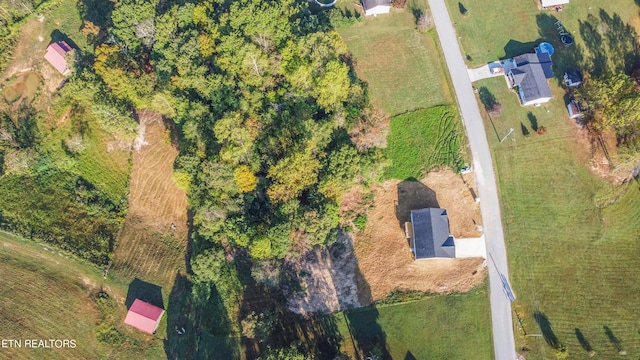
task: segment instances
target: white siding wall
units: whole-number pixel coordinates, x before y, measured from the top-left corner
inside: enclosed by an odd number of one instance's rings
[[[369,16],[371,15],[375,16],[379,14],[386,14],[390,12],[390,10],[391,6],[390,6],[378,5],[380,6],[376,6],[370,9],[365,12],[365,15]]]

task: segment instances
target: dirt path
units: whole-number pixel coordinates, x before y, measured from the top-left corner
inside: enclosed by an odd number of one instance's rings
[[[187,241],[187,201],[185,193],[177,187],[173,179],[173,163],[179,151],[170,144],[169,135],[159,114],[144,111],[140,115],[139,137],[136,142],[140,145],[134,152],[129,195],[129,211],[123,227],[115,253],[115,258],[112,270],[119,276],[130,279],[137,277],[146,281],[157,282],[167,287],[171,286],[177,272],[184,272]],[[176,225],[173,230],[171,224]]]
[[[456,237],[471,237],[478,236],[477,225],[481,225],[479,208],[469,188],[474,188],[472,173],[468,177],[466,184],[462,177],[447,169],[430,173],[421,182],[410,182],[388,181],[374,189],[375,197],[374,207],[369,211],[367,226],[363,232],[357,236],[355,243],[355,253],[359,269],[362,275],[359,287],[360,304],[365,305],[373,300],[384,298],[394,289],[439,292],[468,291],[485,279],[485,269],[481,266],[484,260],[479,258],[433,260],[414,261],[401,225],[408,220],[411,208],[438,207],[446,208],[449,215],[451,232]]]

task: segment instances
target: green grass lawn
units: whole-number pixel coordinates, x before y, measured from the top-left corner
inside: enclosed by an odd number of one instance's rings
[[[625,350],[630,358],[640,357],[640,317],[635,307],[640,288],[635,279],[640,266],[638,234],[640,230],[640,190],[637,181],[616,189],[589,171],[589,149],[580,138],[573,120],[568,119],[563,90],[557,86],[557,81],[550,81],[554,99],[540,107],[521,107],[515,94],[509,91],[503,78],[494,78],[475,83],[481,94],[492,94],[503,107],[500,115],[485,116],[485,126],[494,158],[513,285],[517,298],[514,307],[523,320],[524,330],[516,329],[516,340],[519,350],[529,359],[550,359],[556,356],[549,343],[561,343],[567,345],[570,359],[589,359],[588,349],[597,352],[594,358],[609,359],[617,357],[620,348]],[[541,40],[551,41],[557,48],[553,56],[555,77],[560,78],[564,70],[577,67],[597,75],[606,69],[622,71],[638,63],[633,44],[639,9],[633,1],[593,1],[571,2],[562,13],[538,11],[534,1],[514,1],[475,0],[462,2],[468,10],[466,17],[459,14],[457,1],[448,0],[448,5],[460,36],[463,52],[471,56],[470,64],[474,66],[503,57],[525,52]],[[559,19],[576,40],[576,46],[560,47],[553,23]],[[508,16],[495,16],[496,9],[509,9]],[[545,135],[537,135],[534,130],[542,125],[548,130]],[[513,134],[503,142],[498,141],[513,128]],[[525,330],[527,334],[541,334],[545,336],[524,337]]]
[[[427,33],[422,33],[416,30],[414,17],[409,8],[402,10],[392,9],[391,14],[374,17],[366,17],[362,23],[338,29],[349,50],[353,55],[358,76],[368,83],[371,99],[374,106],[381,108],[392,116],[413,110],[451,103],[453,99],[448,85],[448,78],[437,39],[437,35],[433,29]]]
[[[462,164],[462,131],[456,109],[450,106],[439,106],[399,115],[391,119],[391,130],[387,140],[388,144],[386,151],[391,164],[386,173],[386,177],[403,180],[411,177],[420,178],[423,172],[427,171],[434,167],[444,165],[458,170]]]
[[[376,346],[393,359],[493,359],[493,352],[491,336],[490,311],[486,284],[466,294],[455,294],[428,297],[417,301],[392,305],[381,305],[333,315],[342,338],[342,350],[349,354],[359,353],[362,359]]]
[[[631,357],[640,357],[640,317],[634,305],[640,289],[636,279],[636,272],[640,267],[638,234],[640,230],[640,192],[638,183],[634,182],[616,190],[588,170],[587,147],[577,145],[575,124],[568,117],[562,101],[562,90],[553,85],[554,100],[540,108],[520,106],[515,94],[508,90],[502,77],[479,82],[476,87],[485,87],[503,106],[503,113],[486,120],[486,131],[494,156],[513,287],[518,298],[514,307],[524,319],[524,330],[531,335],[543,332],[532,314],[537,311],[544,314],[550,325],[546,327],[546,335],[568,346],[571,359],[588,359],[588,353],[578,340],[577,329],[601,359],[610,359],[617,355],[617,350],[606,334],[604,326],[608,327]],[[541,337],[526,337],[516,328],[517,345],[529,349],[527,359],[548,359],[554,356],[551,348]],[[534,134],[531,121],[548,129],[545,135]],[[513,135],[500,144],[497,138],[505,134],[514,127]],[[595,205],[609,203],[603,199],[618,200],[604,209]],[[523,135],[523,126],[531,135]]]
[[[0,256],[0,306],[0,339],[75,339],[78,346],[74,349],[8,349],[0,348],[0,358],[23,359],[60,359],[147,358],[156,359],[164,356],[162,337],[166,332],[163,321],[156,337],[145,335],[123,324],[126,311],[124,304],[127,286],[102,277],[100,269],[93,265],[51,248],[37,243],[26,241],[0,231],[0,242],[2,249]],[[113,346],[97,341],[95,331],[100,319],[95,296],[101,287],[119,304],[115,311],[115,328],[125,336],[125,343],[120,346]]]
[[[584,0],[566,5],[563,12],[549,11],[538,11],[538,0],[446,0],[448,8],[460,39],[462,53],[470,56],[469,66],[476,66],[505,57],[511,57],[531,50],[531,48],[542,40],[553,42],[559,52],[553,59],[556,70],[564,65],[558,63],[557,58],[563,56],[561,52],[572,52],[572,56],[566,62],[585,66],[598,56],[603,55],[603,51],[607,52],[606,57],[611,57],[613,61],[621,55],[617,54],[624,42],[629,40],[630,46],[634,36],[622,25],[627,24],[634,26],[640,25],[638,17],[638,6],[632,1],[608,1]],[[557,19],[561,21],[568,32],[574,36],[577,44],[571,48],[561,49],[558,33],[554,24]],[[459,7],[460,2],[467,10],[467,14],[462,16]],[[602,22],[608,26],[597,29]]]

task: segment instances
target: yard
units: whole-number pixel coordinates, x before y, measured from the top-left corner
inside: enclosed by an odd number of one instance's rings
[[[484,284],[465,294],[453,294],[442,296],[429,296],[420,300],[405,303],[389,305],[379,305],[333,315],[338,330],[342,339],[342,351],[353,356],[357,354],[362,358],[374,353],[382,354],[384,359],[493,359],[493,353],[490,329],[490,313],[487,288]]]
[[[418,178],[425,172],[439,166],[447,166],[455,171],[463,167],[463,151],[462,144],[465,142],[461,135],[463,131],[457,110],[450,106],[439,106],[399,115],[391,119],[391,128],[387,140],[387,156],[390,161],[390,165],[386,170],[386,177],[395,179],[404,180],[408,178]]]
[[[55,349],[33,348],[9,349],[0,349],[0,357],[16,359],[102,359],[106,356],[112,358],[161,358],[164,354],[161,336],[157,337],[146,336],[122,324],[126,311],[123,305],[127,290],[127,285],[103,279],[101,271],[95,266],[47,246],[17,238],[0,231],[0,274],[12,274],[0,277],[0,339],[76,339],[76,348]],[[114,324],[118,332],[125,335],[125,343],[120,346],[112,346],[96,340],[96,330],[101,322],[95,295],[102,289],[121,304],[116,308],[116,317],[119,321]]]
[[[463,54],[470,57],[469,66],[474,67],[505,57],[512,57],[528,51],[542,40],[551,41],[555,44],[559,44],[559,37],[554,22],[560,20],[568,32],[572,34],[577,43],[570,50],[576,54],[573,60],[579,63],[583,61],[591,62],[591,58],[600,55],[605,51],[608,57],[617,57],[618,48],[626,46],[623,39],[634,40],[631,32],[623,25],[627,24],[637,28],[640,24],[637,2],[631,1],[609,1],[585,0],[565,5],[563,12],[537,10],[538,0],[521,1],[517,0],[446,0],[447,6],[458,33]],[[607,43],[611,40],[619,44],[615,46],[600,46]],[[556,61],[561,54],[556,54],[552,60]],[[559,69],[555,67],[556,75]]]
[[[591,349],[601,358],[614,359],[622,349],[632,357],[640,356],[639,316],[636,311],[640,306],[635,272],[640,265],[637,254],[640,250],[637,235],[640,228],[640,191],[637,181],[615,188],[590,171],[591,150],[587,135],[569,118],[563,101],[564,91],[551,82],[554,99],[541,107],[521,107],[514,93],[508,90],[503,77],[476,82],[481,104],[495,102],[502,104],[501,114],[485,115],[485,125],[495,161],[512,282],[517,298],[513,308],[523,321],[523,329],[515,324],[517,349],[529,359],[547,359],[555,357],[552,346],[566,344],[571,359],[588,359]],[[485,36],[487,29],[473,34],[469,32],[492,23],[472,19],[473,12],[489,6],[479,1],[464,3],[469,10],[468,21],[475,21],[473,26],[458,26],[459,34],[471,44],[485,44],[496,48],[498,39]],[[520,24],[535,21],[537,10],[528,1],[512,7],[514,14],[529,14],[502,20],[500,25],[518,29]],[[624,2],[629,10],[623,12],[623,2],[607,3],[605,13],[620,12],[635,24],[638,8],[631,9],[632,1]],[[544,13],[561,16],[568,27],[586,18],[574,18],[585,14],[571,9],[578,6],[571,3],[562,14]],[[610,63],[622,66],[614,53],[608,51],[603,56]],[[556,77],[562,65],[563,53],[554,56]],[[538,37],[537,28],[533,27],[533,32],[523,39],[533,40]],[[503,143],[498,142],[511,129],[515,130]],[[544,135],[538,135],[535,130],[541,127],[548,129]],[[450,12],[457,11],[457,3],[450,2]],[[599,17],[602,12],[594,5],[592,11]],[[488,54],[484,60],[494,59],[495,54]],[[589,6],[580,4],[585,10]]]
[[[392,116],[409,111],[445,104],[451,104],[453,100],[448,83],[448,78],[435,31],[431,30],[426,33],[419,32],[416,28],[414,16],[408,6],[405,10],[392,9],[391,14],[377,17],[368,17],[362,22],[349,27],[338,28],[338,30],[354,58],[356,71],[359,77],[368,83],[368,87],[373,105],[382,109]]]

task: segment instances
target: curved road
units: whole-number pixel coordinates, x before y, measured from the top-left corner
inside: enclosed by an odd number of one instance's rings
[[[453,83],[454,88],[471,149],[476,177],[476,181],[480,198],[480,204],[488,257],[487,262],[488,266],[492,323],[495,360],[515,360],[516,356],[511,306],[511,302],[514,298],[509,282],[507,258],[495,177],[491,156],[483,122],[458,42],[457,37],[447,10],[444,0],[428,0],[440,41]]]

